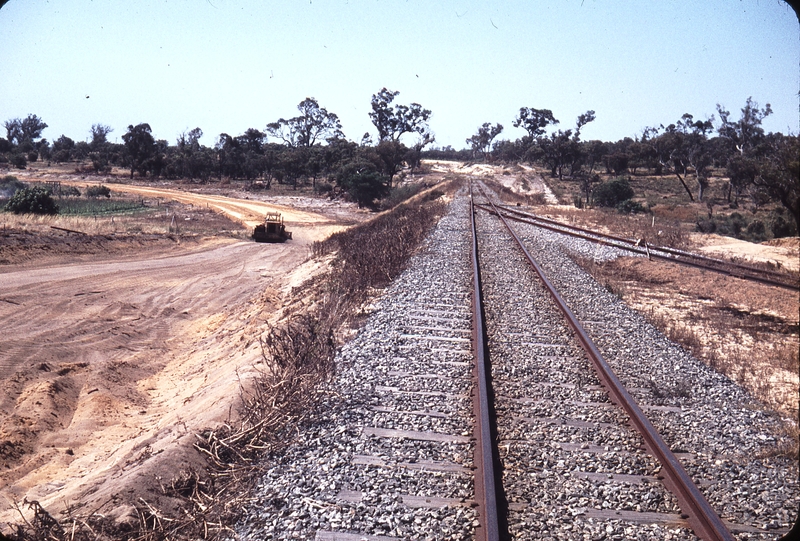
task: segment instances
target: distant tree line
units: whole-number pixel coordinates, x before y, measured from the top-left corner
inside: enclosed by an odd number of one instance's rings
[[[309,184],[319,191],[339,190],[347,193],[361,206],[372,207],[391,190],[395,178],[403,166],[419,167],[422,148],[436,140],[428,124],[432,112],[417,103],[406,105],[393,103],[400,92],[384,89],[372,96],[370,118],[378,133],[376,142],[366,133],[359,144],[345,138],[337,115],[324,108],[313,98],[306,98],[297,107],[299,114],[291,118],[281,118],[262,129],[251,128],[236,137],[221,132],[211,148],[200,143],[204,131],[198,128],[180,134],[174,144],[155,138],[148,123],[129,125],[119,144],[107,140],[112,128],[101,124],[91,126],[91,140],[77,142],[64,135],[51,143],[41,137],[47,124],[36,115],[5,121],[6,137],[0,139],[0,165],[23,169],[31,162],[44,161],[57,163],[90,161],[92,171],[108,174],[113,166],[128,170],[131,178],[137,175],[142,178],[186,179],[201,182],[217,179],[245,180],[253,188],[269,189],[273,182],[294,186]],[[414,145],[408,146],[399,140],[405,134],[415,135]]]
[[[538,164],[560,179],[567,177],[580,181],[587,198],[593,189],[592,182],[599,182],[597,170],[618,176],[644,170],[649,174],[667,175],[678,182],[690,201],[704,201],[712,169],[722,170],[728,180],[724,190],[727,202],[735,206],[744,194],[752,198],[779,201],[793,216],[796,226],[800,230],[800,143],[797,136],[765,132],[762,126],[763,119],[772,113],[770,104],[762,108],[749,97],[738,120],[733,119],[730,112],[718,103],[719,122],[715,129],[715,118],[700,120],[687,113],[673,123],[646,128],[640,137],[627,138],[614,142],[580,139],[581,129],[596,118],[594,111],[588,111],[577,118],[574,129],[558,130],[547,134],[545,129],[560,124],[551,110],[522,107],[513,121],[513,126],[523,128],[528,134],[514,141],[496,139],[504,129],[501,124],[484,123],[466,142],[470,147],[471,158],[510,163],[528,162]],[[436,152],[453,159],[465,153],[434,149],[425,153],[432,158]]]
[[[522,107],[511,125],[525,129],[526,135],[514,141],[498,139],[504,128],[502,124],[483,123],[466,141],[468,148],[425,148],[436,141],[428,123],[432,112],[415,102],[408,105],[394,103],[399,93],[384,88],[372,96],[369,116],[378,133],[375,142],[367,132],[358,143],[344,138],[338,116],[321,106],[314,98],[307,98],[297,105],[298,115],[268,123],[263,130],[251,128],[236,137],[221,132],[211,148],[200,143],[203,132],[199,127],[179,135],[174,144],[154,137],[149,123],[129,125],[120,144],[107,141],[112,128],[101,124],[92,125],[90,141],[75,141],[64,135],[51,143],[40,137],[47,124],[36,115],[5,121],[6,137],[0,139],[0,165],[21,168],[38,160],[57,163],[89,161],[94,172],[107,173],[114,166],[127,169],[131,177],[185,179],[201,182],[217,179],[245,180],[252,188],[270,188],[273,182],[294,186],[311,185],[316,191],[345,191],[362,206],[373,206],[391,190],[396,176],[403,167],[417,168],[422,158],[536,163],[558,178],[578,179],[588,201],[599,170],[616,176],[646,170],[648,174],[666,175],[678,182],[690,201],[702,201],[708,188],[712,169],[724,170],[727,181],[724,198],[735,206],[743,195],[780,201],[800,227],[800,204],[798,198],[800,145],[797,136],[764,132],[762,120],[772,113],[769,103],[763,109],[749,97],[738,120],[718,104],[719,123],[712,117],[702,121],[687,113],[673,123],[646,128],[640,136],[611,142],[581,140],[581,130],[596,117],[592,109],[577,117],[574,128],[546,132],[560,123],[551,110]],[[406,133],[415,137],[410,147],[400,141]]]

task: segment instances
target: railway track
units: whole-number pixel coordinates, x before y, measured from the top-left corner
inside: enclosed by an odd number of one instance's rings
[[[558,288],[596,348],[628,390],[622,393],[607,390],[569,324],[495,215],[471,209],[463,193],[411,266],[378,303],[358,337],[344,347],[338,359],[339,374],[328,390],[319,416],[284,453],[273,458],[238,534],[247,539],[304,539],[354,541],[505,539],[775,539],[789,528],[799,501],[796,463],[767,453],[782,441],[780,421],[758,409],[739,388],[691,358],[618,303],[573,266],[540,229],[522,224],[517,234]],[[666,444],[640,435],[631,425],[651,422]],[[645,421],[624,410],[625,392],[638,402]],[[670,477],[668,469],[683,469],[695,486],[681,489],[681,474]],[[470,310],[473,297],[484,300],[475,312],[486,319],[482,324]],[[476,248],[481,278],[475,279],[471,248]],[[489,358],[482,375],[475,357],[482,352]],[[483,376],[492,385],[480,391],[475,385]],[[476,280],[483,286],[480,297],[471,292]],[[654,459],[661,445],[668,454]],[[471,237],[473,215],[477,240]]]
[[[798,278],[790,273],[756,267],[706,256],[682,250],[650,244],[644,239],[629,239],[567,224],[501,205],[493,206],[486,204],[478,207],[510,220],[535,225],[552,231],[601,244],[614,247],[651,258],[694,267],[783,288],[795,291],[800,290]]]

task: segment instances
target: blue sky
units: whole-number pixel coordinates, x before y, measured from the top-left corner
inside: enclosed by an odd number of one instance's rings
[[[236,135],[297,114],[296,105],[309,96],[340,117],[346,137],[358,141],[365,132],[376,133],[368,118],[371,96],[384,86],[400,92],[397,103],[417,102],[434,112],[430,123],[439,145],[460,148],[484,121],[506,126],[500,138],[515,139],[525,133],[511,125],[520,106],[551,109],[564,130],[573,127],[578,114],[595,109],[597,120],[583,129],[583,139],[613,140],[641,134],[644,127],[677,121],[684,112],[703,119],[715,113],[719,102],[736,117],[749,95],[762,106],[770,102],[774,113],[764,121],[767,131],[800,132],[800,25],[792,9],[781,0],[510,0],[499,2],[464,0],[153,0],[114,2],[107,0],[11,0],[0,9],[0,121],[37,113],[49,126],[43,134],[51,142],[62,134],[85,141],[94,122],[112,126],[111,140],[119,140],[129,124],[150,123],[155,137],[173,143],[180,133],[200,126],[205,144],[212,145],[220,132]]]

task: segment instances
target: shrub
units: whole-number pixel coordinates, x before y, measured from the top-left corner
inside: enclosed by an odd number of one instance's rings
[[[25,188],[25,184],[20,181],[15,177],[11,175],[6,175],[0,179],[0,197],[10,197],[14,195],[17,191]]]
[[[27,158],[28,162],[36,162],[38,159],[38,153],[35,151],[31,151],[27,153]]]
[[[648,209],[638,202],[634,201],[631,199],[626,199],[616,205],[616,209],[621,213],[628,214],[641,213],[645,213]]]
[[[700,219],[696,224],[696,231],[702,233],[715,233],[717,229],[717,225],[714,219]]]
[[[57,214],[59,210],[58,206],[52,198],[49,191],[45,188],[40,186],[35,186],[30,188],[25,188],[18,190],[5,206],[5,210],[18,214],[34,214],[53,215]]]
[[[382,208],[387,209],[392,208],[402,202],[417,194],[423,188],[422,184],[403,184],[395,185],[391,190],[389,194],[382,202]]]
[[[12,154],[9,161],[11,165],[19,169],[25,169],[27,165],[27,159],[25,155],[20,153]]]
[[[634,192],[626,178],[619,178],[614,180],[604,183],[595,188],[593,192],[594,204],[604,207],[615,207],[622,202],[633,197]]]
[[[769,226],[774,238],[781,238],[795,236],[797,233],[794,223],[786,220],[781,215],[775,215],[770,219]]]
[[[429,192],[422,197],[423,201],[427,202],[436,200],[445,195],[443,191],[438,189],[434,189]]]
[[[341,168],[337,180],[340,186],[349,193],[352,199],[358,203],[359,208],[367,207],[372,208],[376,208],[376,200],[380,199],[389,193],[389,189],[387,183],[387,178],[376,170],[372,164],[363,162],[353,162]]]
[[[330,182],[321,181],[316,184],[316,191],[321,194],[329,194],[333,191],[334,187]]]
[[[52,160],[58,163],[68,162],[70,158],[70,154],[69,150],[61,149],[52,154]]]
[[[98,197],[103,197],[110,198],[110,194],[111,190],[107,186],[103,185],[97,186],[91,186],[87,187],[86,192],[86,196],[91,198]]]
[[[766,227],[763,221],[759,220],[754,220],[747,226],[746,231],[749,236],[753,238],[761,238],[763,239],[766,235]]]

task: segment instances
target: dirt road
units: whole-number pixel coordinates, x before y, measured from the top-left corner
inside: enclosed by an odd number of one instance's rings
[[[78,500],[89,505],[111,504],[122,486],[151,502],[160,499],[151,483],[136,483],[138,477],[156,474],[167,481],[181,470],[200,463],[190,450],[194,433],[226,418],[239,390],[239,381],[261,361],[258,338],[281,301],[281,287],[302,277],[309,243],[340,227],[324,216],[279,207],[293,226],[296,239],[283,245],[223,240],[169,256],[149,257],[18,270],[6,266],[0,277],[0,378],[4,392],[0,398],[0,524],[20,519],[11,505],[24,499],[37,500],[48,509],[62,509]],[[277,206],[258,202],[126,186],[126,191],[216,207],[247,223]]]

